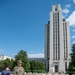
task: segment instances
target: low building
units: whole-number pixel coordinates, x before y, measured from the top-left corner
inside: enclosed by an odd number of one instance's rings
[[[44,65],[45,63],[45,59],[43,58],[29,58],[29,61],[33,61],[42,62]]]
[[[9,59],[11,60],[12,58],[14,61],[14,58],[4,55],[0,55],[0,60],[4,60],[8,58]]]

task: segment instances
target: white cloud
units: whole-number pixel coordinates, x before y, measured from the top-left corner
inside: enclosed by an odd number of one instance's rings
[[[69,12],[70,11],[66,8],[62,10],[63,14],[63,16],[62,14],[63,18],[65,18]]]
[[[34,53],[33,49],[32,51],[31,49],[30,53]]]
[[[40,53],[36,54],[28,54],[28,58],[44,58],[44,54],[43,53]]]
[[[68,15],[66,14],[64,14],[63,13],[62,18],[64,18]]]
[[[72,43],[73,45],[75,42],[74,40]]]
[[[74,5],[75,4],[75,0],[66,0],[69,2],[73,1]]]
[[[75,36],[72,36],[73,39],[75,39]]]
[[[67,9],[63,9],[62,12],[66,14],[70,13],[68,12],[70,11],[66,8]]]
[[[0,48],[0,52],[3,52],[2,48],[1,50]]]
[[[75,32],[75,29],[71,30],[74,32]]]
[[[74,26],[75,24],[75,11],[73,11],[71,15],[68,17],[67,21],[69,21],[71,26]]]
[[[17,55],[18,54],[13,54],[13,56]]]
[[[71,4],[69,4],[64,7],[69,8],[71,7]]]
[[[75,0],[73,0],[74,5],[75,4]]]

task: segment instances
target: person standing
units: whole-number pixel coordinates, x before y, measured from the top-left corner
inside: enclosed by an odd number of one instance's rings
[[[17,65],[18,66],[14,67],[12,74],[13,72],[13,75],[24,75],[24,68],[22,66],[22,61],[20,60],[17,61]]]
[[[9,66],[7,64],[5,67],[5,71],[4,69],[1,73],[1,75],[11,75],[11,71],[9,70]]]

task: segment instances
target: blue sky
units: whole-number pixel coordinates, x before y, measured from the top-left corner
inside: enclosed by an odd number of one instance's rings
[[[63,11],[62,9],[63,13],[63,17],[64,17],[68,20],[70,21],[70,28],[71,42],[71,46],[74,42],[75,44],[75,18],[74,20],[75,16],[75,0],[0,0],[0,54],[9,55],[7,56],[14,57],[15,53],[16,55],[18,51],[19,53],[19,50],[23,49],[23,50],[27,51],[27,52],[29,56],[29,57],[33,57],[38,56],[43,57],[44,49],[44,39],[45,25],[48,21],[50,18],[49,14],[51,10],[51,6],[57,4],[61,4]]]

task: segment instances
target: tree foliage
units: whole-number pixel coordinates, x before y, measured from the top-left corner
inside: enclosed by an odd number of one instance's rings
[[[30,65],[31,72],[39,72],[37,73],[45,72],[46,71],[45,66],[43,63],[34,61],[30,61],[30,63],[31,67]]]
[[[13,65],[14,61],[12,58],[11,60],[7,58],[8,59],[4,60],[4,65],[8,65],[11,70],[12,70]]]
[[[68,73],[73,74],[75,74],[75,44],[73,44],[72,47],[71,51],[72,49],[72,53],[70,54],[71,56],[71,61],[69,65],[68,72]]]
[[[0,70],[1,72],[4,68],[4,61],[1,60],[0,63]]]
[[[0,61],[0,71],[2,71],[5,67],[7,64],[9,66],[10,70],[12,70],[14,61],[12,58],[11,61],[8,57],[7,59],[3,60]]]

